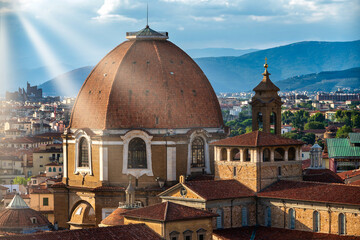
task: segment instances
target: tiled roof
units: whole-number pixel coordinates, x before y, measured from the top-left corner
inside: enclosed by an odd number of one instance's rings
[[[349,137],[350,141],[352,144],[359,143],[360,143],[360,133],[349,133]]]
[[[330,139],[326,139],[327,146],[329,158],[360,158],[360,147],[354,146],[351,145],[349,139],[345,138],[334,138]]]
[[[273,146],[296,145],[302,145],[305,143],[304,142],[297,140],[287,138],[273,134],[260,131],[257,130],[250,133],[249,133],[228,138],[211,143],[212,145],[223,146],[247,146],[251,147],[266,146]]]
[[[121,215],[129,210],[125,208],[117,208],[116,210],[111,213],[111,214],[101,221],[101,224],[105,225],[112,226],[124,225],[124,217],[125,216]]]
[[[304,170],[310,167],[311,165],[311,160],[309,159],[304,159],[306,160],[302,160],[302,169]]]
[[[358,181],[354,181],[348,184],[351,184],[349,185],[359,186],[360,188],[360,180],[356,180]]]
[[[125,189],[124,187],[120,187],[104,186],[99,186],[101,187],[97,187],[92,190],[94,192],[110,192],[108,191],[115,192],[124,191]]]
[[[108,129],[131,128],[171,128],[220,127],[224,125],[220,107],[215,93],[210,83],[200,68],[185,52],[169,41],[165,40],[150,40],[146,41],[137,40],[133,41],[125,41],[114,49],[97,64],[84,83],[76,99],[71,116],[70,128]]]
[[[310,152],[312,145],[310,144],[306,145],[305,144],[302,148],[302,152]]]
[[[207,200],[226,199],[238,198],[255,196],[254,192],[248,188],[244,185],[235,180],[212,180],[208,181],[190,181],[183,184],[196,193],[200,196]]]
[[[345,180],[345,179],[354,177],[360,175],[360,169],[354,169],[356,170],[351,170],[339,173],[336,174],[342,179]]]
[[[210,218],[218,215],[207,211],[178,204],[171,202],[166,201],[166,202],[161,203],[138,209],[128,211],[122,214],[123,216],[128,217],[132,217],[151,220],[162,221],[171,221],[184,220],[204,218]]]
[[[280,91],[280,89],[270,80],[269,75],[271,75],[267,70],[267,65],[265,71],[263,74],[263,77],[262,81],[252,90],[256,92],[259,91]]]
[[[55,162],[51,162],[53,163],[49,163],[44,166],[63,166]]]
[[[51,184],[51,188],[64,188],[67,186],[62,182],[58,182],[52,185]]]
[[[259,227],[246,227],[223,229],[215,229],[212,234],[220,240],[248,239],[259,240],[309,240],[313,239],[340,240],[359,240],[360,237],[346,236],[341,236],[333,234],[315,233],[316,232],[293,230],[280,228],[257,226]]]
[[[10,189],[4,186],[0,185],[0,190],[5,190]]]
[[[109,227],[103,227],[74,230],[55,231],[49,232],[44,232],[29,234],[16,235],[12,236],[0,237],[0,239],[13,240],[85,240],[126,240],[161,240],[162,238],[156,233],[144,224],[132,224],[128,225]]]
[[[0,230],[11,229],[16,229],[28,227],[34,227],[47,226],[51,225],[47,218],[40,213],[30,208],[27,208],[23,209],[6,209],[1,211],[0,214]],[[36,217],[37,221],[38,222],[34,223],[31,220],[32,217]]]
[[[304,201],[345,204],[360,205],[360,188],[356,186],[352,186],[343,184],[329,183],[308,182],[302,181],[289,181],[281,180],[264,189],[264,190],[257,194],[258,197],[275,198],[280,199],[284,199]]]
[[[331,183],[344,183],[342,179],[334,172],[329,169],[306,169],[303,173],[303,180],[306,181],[320,182]]]

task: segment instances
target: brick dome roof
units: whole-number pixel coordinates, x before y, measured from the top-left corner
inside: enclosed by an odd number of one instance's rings
[[[215,93],[207,78],[200,68],[187,54],[174,44],[167,40],[167,34],[162,37],[155,31],[146,28],[136,33],[128,33],[128,40],[119,45],[104,57],[94,68],[84,83],[77,97],[73,110],[70,123],[71,128],[111,129],[130,128],[186,128],[209,127],[223,127],[223,121],[219,104]]]
[[[35,229],[52,226],[51,224],[45,216],[38,212],[28,207],[28,206],[20,196],[16,194],[13,199],[5,209],[0,212],[0,230],[7,232],[20,232],[24,229]]]

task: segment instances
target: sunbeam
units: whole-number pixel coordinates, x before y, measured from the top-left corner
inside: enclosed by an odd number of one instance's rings
[[[0,65],[0,82],[1,88],[0,95],[4,94],[5,90],[8,89],[8,81],[10,80],[10,76],[9,72],[10,66],[9,61],[10,63],[8,50],[9,48],[9,44],[7,31],[6,22],[6,17],[4,13],[0,13]]]
[[[57,77],[67,71],[62,67],[57,58],[48,45],[29,21],[24,17],[20,14],[17,15],[31,41],[38,53],[42,61],[47,68],[51,76]],[[56,84],[62,95],[63,96],[67,96],[69,92],[67,89],[73,90],[72,80],[67,77],[66,75],[62,75],[61,78],[57,78]]]

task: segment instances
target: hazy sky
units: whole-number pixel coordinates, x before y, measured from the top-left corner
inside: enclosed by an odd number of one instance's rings
[[[304,40],[337,41],[347,41],[360,39],[360,0],[151,0],[147,1],[135,0],[0,0],[0,77],[13,76],[18,68],[33,68],[43,66],[51,66],[49,71],[55,74],[71,68],[95,64],[109,51],[117,45],[124,41],[126,32],[139,30],[146,26],[146,4],[149,4],[149,26],[155,30],[169,32],[170,41],[184,49],[215,47],[244,49],[249,48],[266,48]],[[61,68],[58,63],[64,64]]]

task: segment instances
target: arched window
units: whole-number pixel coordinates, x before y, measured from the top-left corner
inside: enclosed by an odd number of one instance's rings
[[[345,216],[342,212],[341,214],[340,212],[338,221],[339,229],[339,234],[341,235],[345,235],[346,227],[346,221]]]
[[[273,131],[271,128],[270,131],[271,132],[276,133],[277,131],[277,127],[278,127],[276,123],[277,122],[277,118],[276,113],[273,112],[270,114],[270,129],[271,127],[272,124],[274,126]]]
[[[48,171],[51,172],[52,172],[52,168],[50,166]]]
[[[271,209],[268,205],[268,207],[266,207],[265,212],[265,226],[270,227],[271,227]]]
[[[88,141],[84,137],[80,139],[79,146],[79,167],[89,167],[89,150]]]
[[[235,148],[231,150],[231,160],[236,161],[240,160],[240,158],[239,149]]]
[[[259,112],[257,116],[257,118],[258,130],[262,131],[263,129],[263,117],[261,112]]]
[[[226,148],[222,148],[221,151],[221,159],[222,161],[226,161],[227,159],[227,152]]]
[[[129,145],[128,158],[128,168],[147,168],[147,162],[146,149],[146,145],[144,141],[140,138],[134,138],[130,141]]]
[[[313,214],[313,231],[315,232],[319,232],[320,230],[320,216],[318,211],[314,211]]]
[[[267,148],[263,150],[263,162],[270,162],[270,150]]]
[[[56,168],[54,166],[53,168],[53,172],[56,172]]]
[[[295,210],[293,209],[289,209],[289,218],[290,216],[289,227],[291,229],[295,229]]]
[[[283,148],[276,148],[274,152],[274,161],[284,161],[284,154],[285,152]]]
[[[246,207],[244,207],[241,209],[242,217],[242,226],[248,226],[248,211]]]
[[[60,173],[62,170],[60,166],[59,171]]]
[[[244,161],[250,162],[251,160],[251,154],[249,149],[245,149],[244,152],[244,159],[243,157]]]
[[[291,161],[295,160],[296,158],[296,151],[294,147],[290,147],[288,151],[288,160]]]
[[[218,229],[222,229],[223,227],[223,216],[224,218],[223,210],[221,209],[217,209],[216,213],[220,216],[216,217],[216,228]]]
[[[197,137],[193,140],[192,145],[192,161],[191,166],[194,167],[205,167],[205,159],[204,142],[202,138],[201,137]]]

